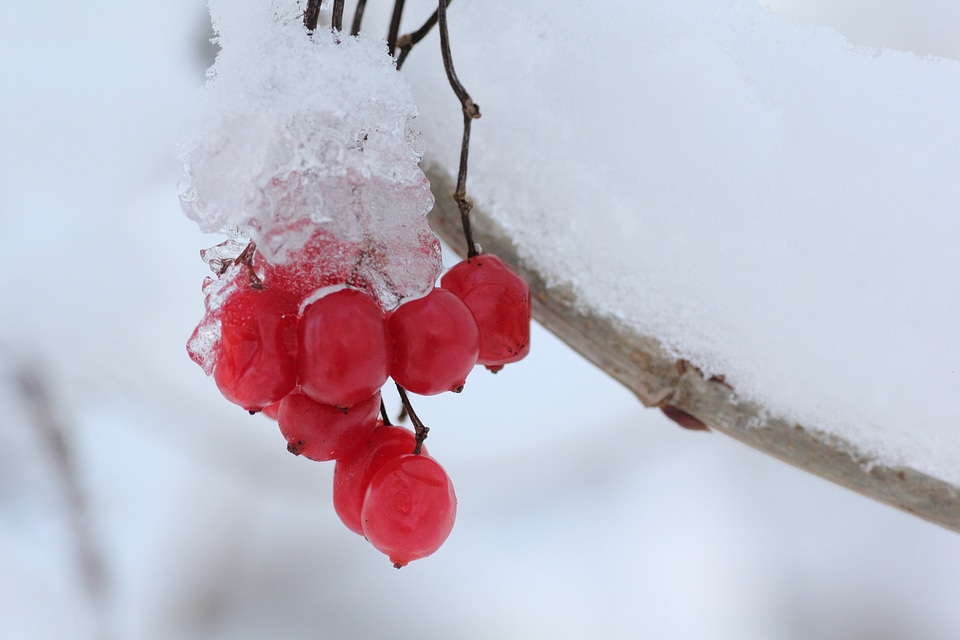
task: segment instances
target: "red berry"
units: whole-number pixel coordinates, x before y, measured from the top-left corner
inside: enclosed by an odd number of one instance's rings
[[[403,454],[412,453],[415,448],[415,435],[410,431],[401,427],[380,425],[368,434],[361,446],[336,461],[333,484],[333,503],[340,520],[352,531],[363,536],[361,521],[361,510],[366,489],[372,477],[384,463]]]
[[[455,295],[443,289],[435,288],[428,295],[402,304],[389,318],[389,329],[395,345],[396,359],[390,375],[399,385],[412,392],[423,395],[432,395],[451,390],[458,391],[465,383],[466,377],[476,363],[479,351],[479,336],[476,322],[469,310]]]
[[[317,461],[326,461],[336,459],[362,445],[366,437],[376,427],[380,404],[379,392],[345,410],[330,405],[318,403],[303,394],[295,392],[287,395],[281,403],[278,422],[280,430],[287,441],[289,452]]]
[[[376,548],[387,555],[397,568],[436,552],[449,535],[456,517],[456,498],[453,485],[441,465],[427,455],[405,454],[385,462],[372,478],[366,490],[362,511],[363,532],[369,542]]]
[[[527,283],[502,262],[498,257],[487,254],[482,254],[461,262],[448,271],[441,279],[441,286],[457,295],[471,311],[477,323],[480,336],[480,350],[477,362],[496,372],[505,364],[517,361],[528,355],[530,344],[531,299]]]
[[[284,264],[278,265],[267,263],[258,253],[255,259],[256,264],[262,267],[265,274],[264,281],[269,287],[282,289],[301,301],[318,289],[329,286],[347,283],[361,247],[359,243],[343,241],[325,229],[317,229],[300,249],[288,257]]]
[[[280,400],[292,390],[296,383],[296,318],[297,310],[295,301],[279,291],[246,287],[235,292],[225,302],[221,311],[221,335],[219,351],[214,377],[218,387],[227,399],[250,411],[258,411]]]
[[[265,416],[270,418],[274,420],[278,420],[279,413],[280,407],[282,401],[280,401],[264,407],[261,413]]]
[[[353,289],[341,289],[328,294],[309,304],[304,311],[299,323],[298,379],[302,392],[317,402],[343,407],[348,407],[374,394],[386,381],[393,358],[393,350],[383,311],[369,295]]]

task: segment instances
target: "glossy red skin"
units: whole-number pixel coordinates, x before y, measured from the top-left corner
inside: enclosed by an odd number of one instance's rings
[[[342,407],[348,407],[369,397],[379,390],[386,381],[394,358],[392,341],[388,333],[385,316],[377,303],[368,294],[352,289],[343,289],[331,293],[306,306],[298,326],[298,380],[302,392],[317,402]]]
[[[329,405],[318,403],[301,393],[294,392],[287,395],[280,404],[278,421],[280,430],[287,442],[288,451],[315,461],[335,460],[361,446],[377,424],[380,407],[380,396],[379,392],[345,410]]]
[[[414,452],[416,442],[414,433],[404,428],[393,426],[386,426],[381,423],[372,433],[368,434],[362,445],[337,461],[334,474],[333,487],[333,504],[338,515],[347,528],[362,536],[361,512],[364,496],[370,480],[384,463],[401,455]],[[426,448],[422,447],[421,451],[426,454]]]
[[[264,407],[261,413],[265,416],[270,418],[274,420],[278,420],[280,405],[282,401],[280,401]]]
[[[518,361],[529,353],[530,343],[531,300],[528,284],[501,261],[497,256],[482,254],[461,262],[448,271],[441,279],[441,287],[457,295],[471,311],[478,325],[480,336],[480,347],[478,362],[492,370],[499,370],[503,365]]]
[[[457,296],[446,290],[435,288],[427,296],[404,303],[391,314],[388,324],[394,342],[396,358],[390,375],[399,385],[412,392],[422,395],[433,395],[448,391],[457,391],[462,388],[470,371],[476,363],[479,352],[479,333],[476,322],[469,310]]]
[[[296,302],[278,290],[244,288],[232,294],[221,308],[221,339],[214,377],[218,388],[227,399],[249,411],[258,411],[280,400],[292,390],[296,383]]]
[[[387,555],[397,568],[402,567],[412,561],[428,556],[437,551],[450,534],[455,521],[457,501],[453,485],[442,466],[427,455],[405,454],[385,462],[372,477],[366,490],[361,515],[364,535],[373,546]]]

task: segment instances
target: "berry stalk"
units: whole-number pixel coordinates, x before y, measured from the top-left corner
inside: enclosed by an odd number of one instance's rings
[[[405,389],[398,384],[396,385],[401,401],[415,428],[416,443],[413,453],[420,455],[423,443],[427,436],[429,431],[429,427],[425,426],[419,418],[413,408]]]

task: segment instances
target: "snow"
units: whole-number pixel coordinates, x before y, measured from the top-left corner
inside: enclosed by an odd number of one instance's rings
[[[572,284],[584,306],[620,318],[710,374],[723,374],[739,393],[764,405],[774,414],[846,438],[872,461],[909,466],[954,483],[960,482],[960,392],[960,340],[955,329],[960,310],[960,217],[960,153],[960,62],[897,51],[854,48],[835,30],[799,25],[750,3],[732,1],[605,3],[591,8],[588,27],[581,11],[544,1],[493,1],[459,8],[451,19],[458,75],[482,109],[483,117],[473,128],[469,192],[516,238],[526,261],[556,284]],[[450,165],[458,149],[460,122],[452,100],[427,100],[443,91],[444,79],[427,53],[417,51],[406,68],[421,105],[424,133],[431,155]]]
[[[434,199],[419,164],[423,146],[418,132],[410,126],[417,112],[407,85],[399,76],[382,40],[335,35],[329,28],[307,35],[294,2],[263,0],[246,4],[240,12],[232,2],[211,2],[211,14],[220,52],[208,75],[199,130],[185,143],[181,203],[185,212],[203,231],[251,238],[268,261],[276,265],[301,263],[305,244],[320,231],[346,245],[357,244],[365,254],[376,254],[378,259],[359,261],[359,276],[374,282],[375,293],[388,311],[405,298],[422,296],[439,277],[440,256],[421,249],[421,239],[431,234],[426,219]],[[316,270],[333,273],[343,267],[333,254],[322,253]],[[344,257],[353,268],[353,254]]]
[[[398,571],[338,522],[329,501],[331,467],[291,457],[273,423],[230,407],[183,349],[203,309],[200,285],[209,272],[198,251],[223,239],[203,234],[178,210],[176,141],[192,124],[208,56],[209,19],[200,0],[131,4],[119,12],[113,2],[8,5],[0,9],[0,53],[11,62],[0,70],[7,91],[0,121],[0,264],[6,277],[0,322],[0,638],[246,638],[530,638],[955,638],[960,627],[957,535],[847,492],[721,438],[681,431],[539,329],[528,359],[493,376],[477,370],[463,394],[424,399],[416,408],[432,428],[429,447],[452,474],[460,499],[459,520],[447,545],[433,558]],[[585,164],[621,149],[613,122],[596,137],[597,121],[557,103],[535,77],[525,81],[545,97],[531,110],[525,87],[514,88],[515,107],[505,108],[511,74],[554,56],[557,83],[576,70],[579,37],[613,47],[603,30],[620,28],[609,12],[584,20],[576,39],[546,47],[570,22],[562,13],[546,15],[517,56],[498,38],[476,43],[467,31],[512,17],[498,2],[479,20],[480,3],[456,0],[450,14],[458,73],[485,113],[475,124],[470,188],[518,232],[570,242],[568,227],[589,238],[613,197],[597,190],[588,218],[561,216],[567,198],[582,198],[583,183],[559,180],[540,207],[557,210],[550,224],[524,230],[527,221],[503,210],[485,154],[498,147],[501,127],[521,138],[495,161],[515,164],[525,157],[524,180],[532,190],[575,172],[607,186],[605,172],[581,173]],[[25,364],[41,370],[67,433],[109,580],[105,635],[82,587],[55,467],[44,451],[12,379]],[[407,63],[427,152],[454,166],[460,111],[442,77],[434,38],[415,48]],[[929,229],[918,209],[902,225],[901,258],[918,255],[913,226],[927,231],[923,260],[907,269],[883,262],[880,275],[905,302],[895,309],[905,322],[947,276],[948,218]],[[671,262],[644,276],[648,282],[674,270],[709,278],[716,266],[658,245],[681,231],[698,251],[711,249],[699,225],[722,235],[727,219],[697,220],[681,211],[668,220],[647,213],[636,240],[635,272],[652,261],[644,250]],[[698,1],[661,7],[665,29],[684,7],[707,12],[686,41],[704,41],[698,59],[713,65],[716,96],[750,106],[749,93],[724,84],[738,67],[712,61],[708,24],[729,35],[725,5]],[[939,80],[957,65],[888,52],[863,62],[885,72],[899,60],[917,100],[953,91]],[[837,359],[839,380],[885,370],[905,385],[910,364],[896,340],[862,363]],[[725,138],[735,159],[747,155],[736,136],[699,126],[706,145],[699,156],[672,156],[673,166],[726,168],[728,154],[715,155]],[[786,229],[767,219],[764,232],[805,236],[854,235],[857,220],[830,220],[823,214]],[[919,395],[887,394],[891,407],[909,406],[949,425],[952,407],[934,388]],[[534,134],[551,117],[572,152],[559,157],[525,145],[519,116]],[[835,33],[788,27],[767,14],[746,14],[782,35],[848,52]],[[595,67],[564,100],[615,111],[586,90],[627,92]],[[831,332],[829,307],[811,306],[803,317],[777,317],[785,356],[811,313]],[[940,318],[905,326],[904,338],[949,347]],[[930,41],[959,42],[948,5],[925,24]],[[741,267],[739,304],[757,303],[764,269]],[[934,113],[925,130],[929,146],[949,149],[952,128],[937,129]],[[675,99],[672,108],[725,120],[733,116]],[[406,31],[430,11],[423,2],[408,0]],[[905,8],[892,3],[869,3],[871,23]],[[384,2],[369,2],[369,25],[390,13]],[[818,270],[827,298],[848,299]],[[912,421],[907,432],[936,434],[935,425]],[[812,257],[842,262],[825,249],[811,247]],[[653,24],[633,26],[638,36],[654,37]],[[661,40],[663,59],[684,51]],[[668,195],[711,202],[695,190]],[[668,279],[656,294],[662,301],[677,283]],[[701,81],[705,76],[690,57],[686,69]],[[825,171],[811,161],[814,178],[826,181]],[[826,74],[835,58],[817,58]],[[636,102],[664,118],[660,106]],[[746,139],[763,147],[763,134]]]

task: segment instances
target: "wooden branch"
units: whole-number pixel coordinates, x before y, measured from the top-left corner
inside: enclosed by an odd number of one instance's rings
[[[697,369],[673,359],[656,339],[641,334],[613,319],[579,309],[574,292],[568,287],[546,287],[544,274],[519,260],[518,248],[502,228],[475,206],[471,213],[473,234],[485,251],[499,256],[525,278],[531,287],[534,318],[575,350],[632,391],[646,407],[661,407],[668,416],[686,427],[708,426],[772,456],[852,490],[960,533],[960,488],[909,468],[893,468],[871,463],[869,458],[859,453],[855,444],[819,431],[809,425],[794,424],[768,414],[763,407],[743,399],[721,380],[706,380]],[[455,184],[451,175],[436,162],[423,162],[437,202],[430,219],[436,233],[461,255],[466,255],[459,208],[454,198]]]

